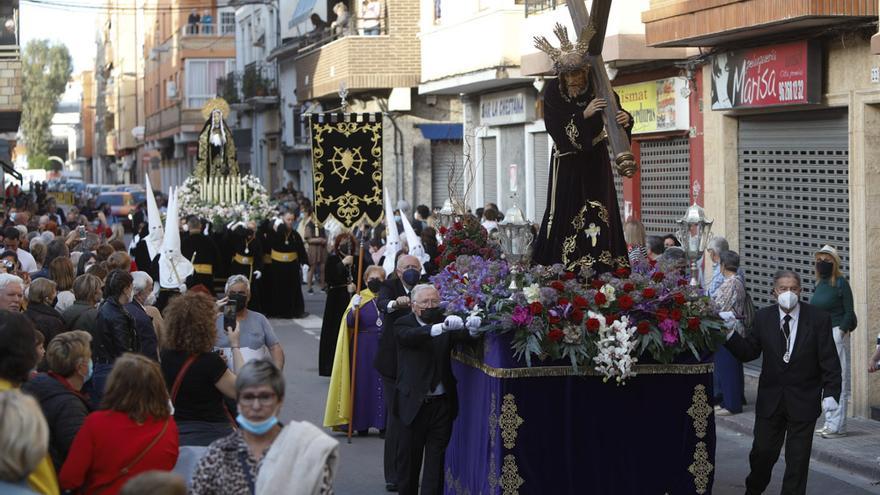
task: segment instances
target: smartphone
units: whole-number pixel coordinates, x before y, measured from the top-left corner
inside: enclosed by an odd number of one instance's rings
[[[227,329],[234,329],[236,324],[236,320],[237,308],[235,302],[229,302],[224,305],[223,310],[224,327],[224,331]]]
[[[84,226],[79,226],[77,229],[80,241],[81,240],[85,240],[86,238],[86,230]]]

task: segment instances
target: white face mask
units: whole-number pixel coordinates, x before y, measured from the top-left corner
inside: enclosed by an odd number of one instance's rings
[[[786,291],[778,295],[777,298],[778,303],[781,308],[786,311],[791,311],[797,306],[799,302],[799,298],[794,292],[790,291]]]

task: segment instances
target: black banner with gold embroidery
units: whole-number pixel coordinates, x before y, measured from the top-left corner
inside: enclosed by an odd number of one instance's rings
[[[318,221],[322,223],[333,217],[349,229],[363,220],[373,227],[380,221],[383,213],[382,196],[382,113],[347,114],[326,113],[311,115],[309,120],[312,145],[313,175],[315,195],[314,208]]]

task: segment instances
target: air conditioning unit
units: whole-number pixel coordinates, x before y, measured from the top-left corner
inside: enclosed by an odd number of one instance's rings
[[[175,99],[178,97],[177,86],[176,82],[172,81],[166,81],[166,92],[167,98],[171,99]]]

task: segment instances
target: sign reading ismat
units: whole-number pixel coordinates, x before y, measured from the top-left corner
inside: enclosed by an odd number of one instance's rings
[[[688,100],[681,95],[687,86],[686,79],[679,77],[674,77],[640,83],[613,87],[620,97],[622,108],[632,114],[634,121],[632,133],[638,134],[684,130],[689,129],[689,115]]]
[[[821,102],[821,46],[818,42],[805,40],[785,44],[719,53],[712,58],[712,110],[755,108],[786,105],[816,104]]]

